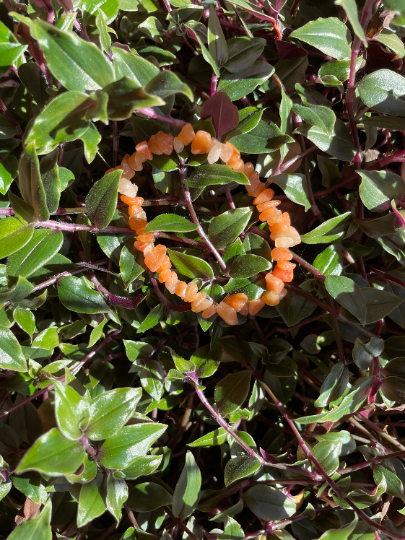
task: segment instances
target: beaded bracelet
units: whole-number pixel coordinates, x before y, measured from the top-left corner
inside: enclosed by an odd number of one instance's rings
[[[294,255],[287,249],[300,243],[300,234],[291,225],[289,213],[278,210],[279,200],[273,200],[274,192],[262,183],[252,163],[244,163],[239,152],[230,142],[222,143],[203,130],[198,130],[196,134],[191,124],[186,124],[176,137],[160,131],[147,141],[143,141],[136,145],[135,154],[125,156],[121,164],[113,169],[108,170],[105,174],[117,169],[123,170],[118,188],[122,202],[128,205],[129,227],[136,232],[137,238],[134,247],[145,255],[145,264],[150,271],[159,273],[159,283],[164,283],[169,292],[177,295],[185,301],[190,302],[192,311],[196,313],[201,312],[203,318],[208,319],[217,313],[228,325],[238,325],[237,313],[255,315],[266,305],[276,306],[287,293],[284,284],[293,281],[293,271],[296,265],[290,262]],[[179,280],[177,274],[171,270],[172,265],[165,246],[161,245],[154,246],[155,236],[153,232],[145,233],[147,222],[146,214],[142,207],[144,199],[137,196],[138,186],[130,181],[134,176],[136,171],[142,171],[144,162],[152,159],[154,155],[170,155],[173,151],[180,152],[191,143],[191,154],[208,154],[207,160],[211,165],[220,159],[235,171],[242,172],[246,175],[250,183],[246,188],[249,195],[254,197],[253,203],[260,213],[259,219],[268,223],[271,239],[275,241],[275,247],[271,252],[272,257],[277,263],[273,271],[265,276],[267,290],[259,299],[248,301],[247,295],[243,293],[231,294],[217,305],[205,292],[199,292],[196,282],[188,283]]]

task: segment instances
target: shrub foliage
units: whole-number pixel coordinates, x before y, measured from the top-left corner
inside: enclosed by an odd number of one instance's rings
[[[405,8],[403,0],[130,0],[29,0],[2,0],[0,10],[0,536],[14,540],[73,538],[77,540],[237,540],[255,538],[307,540],[405,539],[405,447],[401,438],[405,392],[405,211],[405,87],[404,66]],[[218,315],[203,317],[162,285],[133,244],[140,232],[131,228],[127,205],[119,200],[123,158],[159,132],[177,137],[185,123],[233,145],[266,186],[270,185],[303,241],[292,249],[297,269],[282,301],[252,312],[233,313],[231,326]],[[149,224],[144,236],[167,248],[173,272],[218,304],[237,292],[253,303],[266,292],[265,273],[274,266],[269,224],[260,221],[249,190],[248,169],[207,163],[207,156],[186,148],[152,157],[130,181],[137,186]]]

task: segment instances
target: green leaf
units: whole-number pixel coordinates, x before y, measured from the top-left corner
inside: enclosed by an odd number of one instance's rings
[[[83,434],[83,430],[88,422],[89,414],[89,409],[88,404],[72,387],[55,380],[55,416],[59,429],[66,438],[73,440],[77,440],[81,438]]]
[[[306,122],[313,126],[315,126],[326,133],[328,136],[332,136],[334,127],[336,121],[336,117],[333,111],[325,106],[319,105],[313,105],[312,103],[310,107],[302,106],[304,105],[295,104],[293,107],[293,111],[297,114]]]
[[[234,482],[241,479],[251,475],[257,471],[261,466],[259,460],[253,457],[245,455],[246,456],[239,456],[229,460],[225,467],[224,474],[224,478],[225,486],[228,486]]]
[[[80,138],[83,143],[84,148],[84,152],[86,160],[89,164],[93,162],[99,149],[98,144],[101,140],[101,136],[98,130],[93,122],[91,122],[88,128]]]
[[[150,311],[139,327],[137,331],[139,333],[143,333],[157,325],[161,319],[163,314],[162,307],[159,303]]]
[[[244,134],[252,131],[259,123],[263,114],[264,110],[257,110],[253,106],[252,108],[243,109],[242,111],[239,111],[239,124],[234,128],[226,133],[226,140],[229,140],[236,136]],[[250,109],[253,111],[246,116],[243,113]]]
[[[154,399],[158,401],[162,398],[163,393],[164,389],[164,381],[165,375],[162,367],[160,363],[155,360],[149,359],[147,364],[142,369],[140,375],[140,381],[142,386],[147,393]]]
[[[117,434],[130,418],[135,410],[137,404],[141,397],[142,392],[140,388],[118,388],[103,393],[95,398],[92,402],[90,408],[90,418],[88,426],[86,430],[86,435],[92,440],[102,440]]]
[[[100,475],[90,482],[83,485],[80,492],[79,502],[77,516],[77,526],[82,527],[89,523],[104,513],[106,509],[106,507],[99,489],[102,478],[102,475]]]
[[[46,202],[48,210],[51,213],[56,212],[59,206],[59,202],[61,191],[61,184],[59,176],[59,168],[57,164],[58,158],[58,150],[56,150],[42,159],[40,165],[40,171],[43,185],[46,197]]]
[[[258,273],[269,269],[271,266],[270,262],[262,257],[256,255],[249,254],[236,257],[232,262],[229,269],[231,278],[248,278],[257,275]]]
[[[84,41],[72,32],[64,32],[38,19],[33,24],[33,32],[44,55],[48,67],[57,80],[67,89],[81,92],[103,88],[114,80],[114,72],[111,64],[105,55],[92,43]]]
[[[332,475],[336,471],[339,466],[339,457],[342,447],[342,443],[334,441],[322,441],[315,445],[315,446],[312,450],[312,455],[320,464],[324,469],[328,475]]]
[[[217,410],[220,414],[224,416],[238,409],[243,404],[247,397],[250,388],[251,372],[247,370],[227,375],[216,385],[214,393],[215,402]]]
[[[159,70],[155,65],[141,57],[118,47],[113,47],[114,61],[114,67],[117,81],[118,80],[125,76],[130,78],[140,86],[144,86],[159,74]]]
[[[172,511],[175,517],[181,518],[185,518],[192,514],[198,503],[201,486],[201,473],[199,468],[195,461],[193,454],[189,451],[187,451],[185,464],[174,491],[173,498]]]
[[[378,115],[379,116],[363,117],[361,121],[365,126],[375,127],[389,130],[398,131],[405,131],[405,118],[399,118],[386,116],[382,116]]]
[[[32,312],[26,309],[20,308],[22,307],[18,307],[13,311],[13,316],[15,321],[20,327],[22,329],[27,332],[31,337],[35,330],[35,317]]]
[[[374,377],[370,377],[365,381],[355,390],[349,393],[337,407],[331,411],[326,412],[312,416],[302,417],[297,420],[300,424],[309,424],[313,422],[325,423],[326,422],[337,422],[341,418],[347,414],[353,415],[360,407],[366,398],[369,390],[374,380]]]
[[[318,49],[327,55],[340,60],[351,57],[351,50],[347,40],[347,28],[344,23],[335,17],[330,17],[325,19],[321,18],[309,22],[291,33],[289,37],[298,39]]]
[[[370,210],[374,212],[381,212],[387,210],[390,206],[391,200],[396,199],[401,200],[405,193],[405,187],[402,178],[396,174],[389,171],[357,171],[362,179],[360,186],[360,196],[365,206]]]
[[[367,311],[366,318],[367,324],[376,322],[385,317],[403,302],[403,299],[395,295],[382,290],[371,288],[362,288],[361,291],[365,301]]]
[[[130,480],[134,480],[142,476],[149,475],[153,473],[161,463],[163,456],[143,456],[135,458],[135,459],[128,468],[126,468],[122,471],[126,478]]]
[[[144,272],[144,268],[136,262],[136,253],[133,247],[128,245],[124,245],[121,250],[119,264],[120,268],[121,276],[124,282],[125,287],[128,287],[130,283],[138,277]]]
[[[99,293],[91,289],[84,278],[78,278],[71,276],[69,277],[64,277],[58,281],[58,293],[60,300],[64,306],[68,309],[78,313],[84,313],[91,314],[102,313],[110,310]]]
[[[203,436],[193,442],[188,444],[189,447],[198,447],[209,448],[213,446],[217,446],[225,443],[227,437],[227,433],[224,428],[218,428]]]
[[[104,327],[107,322],[107,319],[105,319],[100,323],[92,330],[89,341],[88,347],[92,347],[101,337],[102,336]]]
[[[201,188],[212,185],[219,185],[228,184],[232,182],[235,182],[239,184],[248,185],[249,181],[243,173],[234,171],[227,165],[211,164],[207,164],[196,168],[188,179],[184,183],[189,186],[195,188]]]
[[[24,226],[16,217],[9,217],[4,219],[0,220],[0,259],[4,258],[17,251],[27,244],[30,240],[34,232],[34,229],[32,225],[28,225]]]
[[[42,181],[40,171],[38,158],[36,154],[34,142],[27,145],[22,154],[19,163],[19,189],[24,200],[33,208],[35,219],[38,221],[46,221],[49,217],[49,212],[46,203],[46,195]]]
[[[240,152],[257,154],[270,153],[282,147],[285,143],[293,142],[292,138],[282,133],[276,124],[261,120],[256,127],[245,134],[233,136],[230,141]]]
[[[404,357],[398,357],[388,362],[384,367],[386,373],[391,376],[396,376],[405,379],[405,369]],[[377,349],[378,354],[373,354],[373,356],[379,356],[382,351]],[[372,353],[376,352],[373,349]],[[371,338],[374,339],[376,338]],[[383,340],[378,340],[381,341]]]
[[[96,477],[97,473],[97,465],[95,461],[90,461],[86,454],[85,456],[84,463],[84,467],[80,467],[80,474],[69,474],[65,476],[69,483],[74,484],[83,484],[87,483],[91,481]]]
[[[358,9],[355,0],[336,0],[335,4],[343,7],[346,13],[354,32],[359,39],[364,43],[365,47],[367,47],[367,40],[363,29],[360,23],[358,13]]]
[[[15,36],[3,22],[0,22],[0,67],[7,67],[13,65],[15,61],[19,58],[26,49],[28,45],[21,45]]]
[[[342,271],[342,267],[340,253],[336,244],[331,244],[315,258],[313,265],[325,276],[330,275],[340,275]]]
[[[26,144],[34,142],[39,154],[47,153],[56,148],[58,144],[75,140],[81,137],[88,130],[90,123],[87,115],[95,106],[96,102],[84,93],[71,91],[63,93],[55,97],[36,118],[26,138]]]
[[[266,41],[262,38],[253,38],[245,36],[233,37],[227,41],[228,51],[228,59],[224,66],[226,70],[232,73],[235,73],[243,71],[250,67],[258,58],[262,54]]]
[[[344,276],[327,276],[325,280],[325,286],[330,295],[341,305],[356,317],[360,321],[363,326],[366,324],[366,301],[359,286],[352,280]]]
[[[17,468],[16,473],[20,474],[25,471],[31,470],[35,470],[50,476],[60,476],[64,474],[70,474],[75,472],[83,462],[85,455],[84,447],[79,443],[66,438],[55,428],[52,429],[40,437],[26,453],[23,457]]]
[[[384,348],[384,340],[377,338],[371,338],[370,342],[364,343],[357,337],[352,353],[353,359],[355,363],[361,371],[365,371],[369,368],[374,357],[378,357],[382,352]]]
[[[319,398],[315,402],[315,407],[324,407],[341,396],[346,390],[349,380],[349,376],[350,374],[346,366],[342,364],[336,364],[331,370],[322,385]]]
[[[298,133],[306,137],[323,151],[343,161],[351,161],[355,154],[355,149],[353,145],[352,139],[345,124],[340,120],[336,118],[333,134],[329,135],[317,126],[310,126],[309,124],[305,124],[295,130],[294,134]]]
[[[173,71],[165,70],[154,77],[144,88],[145,92],[163,99],[174,94],[180,93],[186,96],[191,101],[193,101],[193,94],[189,86],[183,82]]]
[[[208,49],[211,55],[214,59],[219,67],[222,67],[227,62],[228,58],[228,49],[226,40],[214,6],[209,6],[208,31]]]
[[[108,226],[114,216],[117,203],[118,184],[123,170],[116,170],[106,175],[93,185],[85,199],[88,216],[95,224],[98,228],[102,229]]]
[[[297,204],[302,204],[307,212],[311,206],[309,199],[309,193],[307,181],[305,175],[299,174],[298,173],[290,174],[282,173],[282,174],[275,176],[272,180],[275,184],[282,188],[288,198]]]
[[[208,344],[196,350],[191,357],[190,361],[194,364],[196,374],[198,378],[205,378],[210,376],[215,373],[222,358],[223,351],[222,346],[218,344],[211,346],[211,344]]]
[[[20,372],[27,372],[27,364],[20,345],[13,333],[8,329],[0,325],[0,369],[9,370]]]
[[[151,107],[164,105],[164,101],[159,97],[148,93],[129,77],[125,76],[123,78],[104,87],[103,92],[108,95],[107,113],[110,120],[124,120],[130,117],[133,111],[141,109],[145,107]]]
[[[53,535],[50,523],[51,522],[52,506],[51,498],[50,500],[49,498],[44,508],[38,517],[27,520],[23,522],[11,532],[11,533],[8,537],[9,540],[52,540]]]
[[[211,281],[214,279],[214,274],[212,268],[207,262],[200,258],[183,253],[168,249],[169,256],[172,262],[181,274],[192,279],[199,278],[205,278]]]
[[[0,163],[0,194],[6,194],[12,182],[16,177],[18,173],[18,160],[13,156],[11,155],[4,158]]]
[[[16,253],[10,255],[7,266],[7,271],[9,276],[18,276],[27,277],[35,272],[53,258],[59,251],[63,242],[63,235],[61,231],[49,229],[36,229],[30,241]]]
[[[145,233],[157,231],[172,232],[178,232],[182,233],[189,232],[193,231],[197,229],[197,225],[191,222],[182,216],[174,214],[168,213],[166,214],[162,214],[156,217],[146,226]]]
[[[313,230],[301,237],[302,242],[309,244],[331,243],[344,236],[350,220],[351,212],[347,212],[328,220]]]
[[[231,516],[226,519],[226,525],[225,529],[223,533],[218,535],[218,540],[240,540],[244,539],[245,535],[241,525],[235,521]],[[223,514],[228,516],[232,515],[229,512],[230,508],[223,513]]]
[[[366,106],[374,110],[395,116],[405,116],[405,78],[391,70],[387,69],[381,69],[370,74],[362,79],[358,87],[358,91],[362,100]]]
[[[232,73],[225,71],[219,80],[218,90],[226,93],[233,102],[243,97],[252,92],[259,86],[269,79],[274,72],[274,67],[267,62],[259,61],[255,61],[255,62],[242,71]]]
[[[101,447],[100,461],[106,467],[110,469],[124,469],[130,466],[137,457],[146,455],[151,446],[164,432],[168,426],[156,423],[146,423],[144,424],[137,424],[123,427],[118,433],[108,438]]]
[[[292,516],[296,510],[296,506],[294,502],[283,493],[277,489],[263,485],[259,485],[249,488],[243,495],[243,499],[252,512],[258,517],[266,521],[278,521]]]
[[[107,491],[105,503],[108,511],[114,516],[118,523],[120,522],[121,518],[122,509],[123,505],[128,498],[128,488],[127,484],[124,480],[115,478],[110,474],[107,479]]]
[[[405,55],[405,49],[404,45],[399,37],[394,33],[384,33],[384,31],[373,37],[375,40],[381,43],[386,47],[392,50],[397,55],[402,59]]]
[[[210,240],[217,249],[224,249],[233,243],[244,230],[250,220],[252,213],[249,207],[245,207],[227,211],[216,217],[210,223],[208,231]]]
[[[172,496],[165,488],[158,484],[153,482],[146,482],[131,487],[127,504],[128,504],[129,508],[137,512],[151,512],[165,505],[172,505]]]
[[[111,54],[111,38],[108,32],[107,18],[104,12],[100,9],[97,9],[96,25],[99,31],[99,37],[102,48],[107,54]]]

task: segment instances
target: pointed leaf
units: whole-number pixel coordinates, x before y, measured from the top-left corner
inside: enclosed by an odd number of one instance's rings
[[[93,185],[85,199],[88,216],[95,224],[100,229],[106,228],[113,218],[117,203],[118,184],[123,170],[116,170],[106,175],[100,180]]]

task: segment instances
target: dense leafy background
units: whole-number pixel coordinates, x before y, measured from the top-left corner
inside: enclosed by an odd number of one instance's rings
[[[27,3],[5,0],[0,5],[0,450],[0,537],[15,540],[71,538],[78,540],[203,540],[280,539],[369,540],[405,537],[405,452],[403,427],[405,400],[405,212],[405,87],[404,66],[405,8],[403,0],[263,0],[196,1],[180,0],[31,0]],[[218,318],[206,321],[158,285],[135,250],[125,208],[116,198],[120,172],[104,173],[134,151],[134,145],[161,130],[176,135],[185,121],[233,143],[276,191],[304,242],[293,250],[298,267],[287,296],[277,308],[267,306],[255,317],[239,317],[239,326],[231,328]],[[252,301],[264,292],[262,272],[272,265],[267,225],[260,225],[243,185],[247,177],[185,152],[155,157],[135,179],[150,222],[148,226],[166,246],[179,275],[193,280],[218,302],[231,292],[244,291]],[[191,222],[180,179],[189,187],[200,228]],[[221,255],[224,268],[206,248],[203,230]]]

